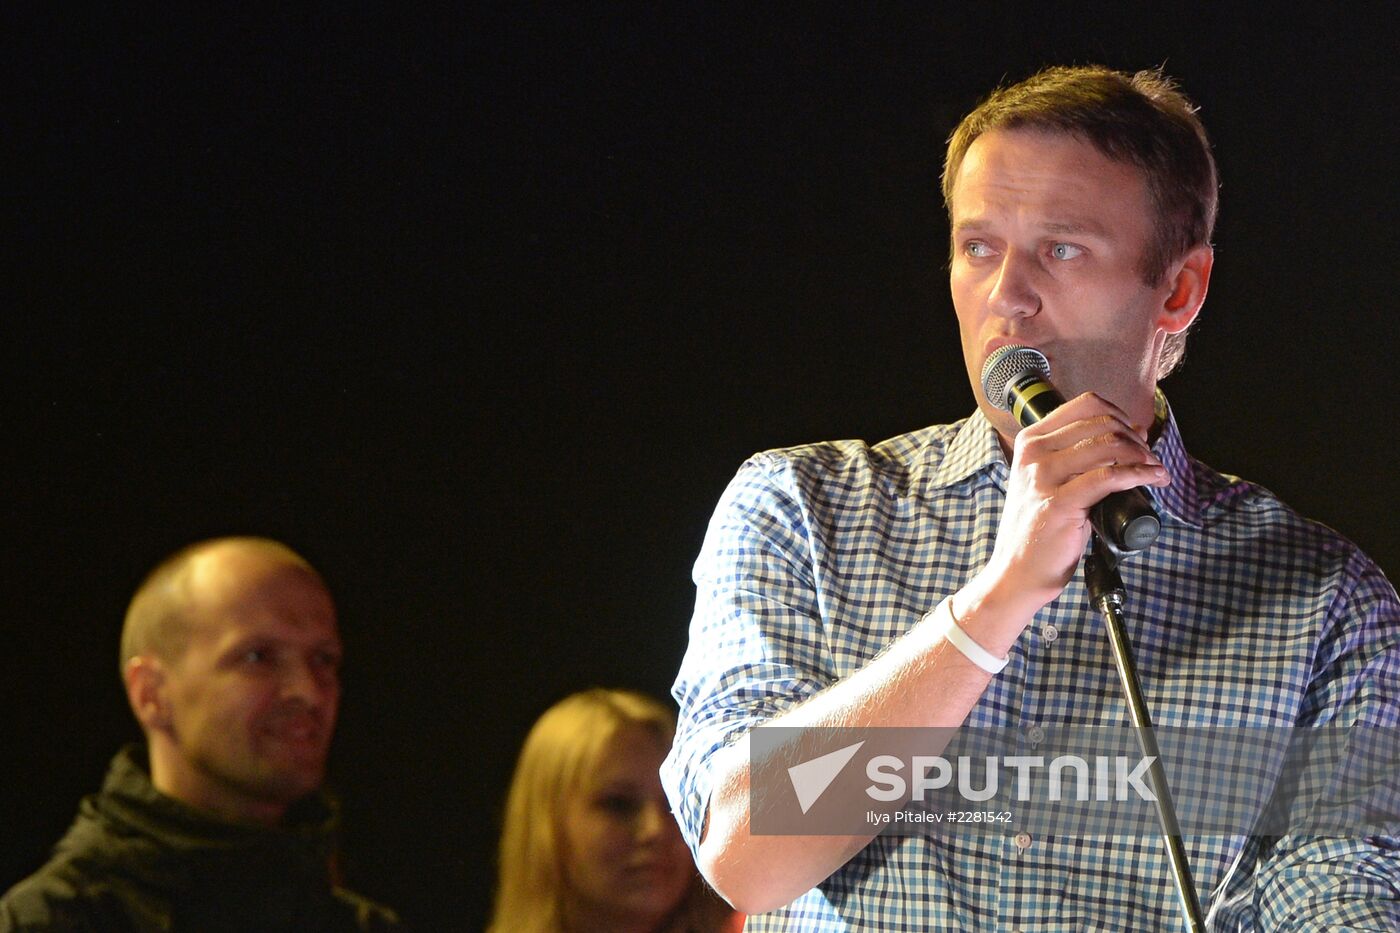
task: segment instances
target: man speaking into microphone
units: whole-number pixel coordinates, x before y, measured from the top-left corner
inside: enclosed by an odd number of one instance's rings
[[[1152,930],[1180,928],[1180,910],[1159,840],[1147,836],[1077,837],[985,832],[932,835],[788,835],[754,832],[750,810],[750,732],[757,727],[978,727],[1021,730],[1032,748],[1044,727],[1125,724],[1125,705],[1100,623],[1078,575],[1101,501],[1141,494],[1156,518],[1120,568],[1132,601],[1141,688],[1158,725],[1226,729],[1400,724],[1400,611],[1394,590],[1371,561],[1340,536],[1299,516],[1265,490],[1193,460],[1157,382],[1176,367],[1211,280],[1218,181],[1208,139],[1191,102],[1162,73],[1052,68],[994,93],[960,123],[948,143],[942,185],[951,225],[950,287],[977,410],[968,418],[875,443],[842,441],[760,453],[744,464],[719,503],[694,571],[698,592],[689,648],[674,687],[682,717],[662,779],[704,875],[759,930]],[[1400,839],[1375,833],[1350,839],[1236,834],[1185,838],[1197,890],[1221,929],[1400,929]],[[1002,399],[989,399],[982,379],[987,360],[1012,345],[1042,356],[1062,404],[1048,406],[1024,427]]]

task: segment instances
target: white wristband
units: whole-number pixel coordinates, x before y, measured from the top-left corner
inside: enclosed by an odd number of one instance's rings
[[[943,601],[924,618],[932,617],[934,626],[940,635],[970,661],[986,672],[994,675],[1002,671],[1009,661],[1009,657],[998,658],[980,645],[961,628],[953,614],[950,597]]]

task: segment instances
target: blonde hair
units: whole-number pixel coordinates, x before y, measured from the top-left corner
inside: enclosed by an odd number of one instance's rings
[[[559,850],[559,827],[562,821],[562,804],[585,783],[609,742],[623,728],[640,727],[654,734],[660,744],[669,746],[676,725],[673,712],[646,695],[624,690],[594,688],[568,696],[547,710],[536,722],[524,742],[507,797],[499,854],[500,878],[489,933],[559,933],[565,929],[566,890]],[[696,889],[681,912],[699,917],[727,913],[727,909],[702,883],[696,873]],[[701,919],[694,924],[683,921],[679,929],[713,930],[715,921]]]

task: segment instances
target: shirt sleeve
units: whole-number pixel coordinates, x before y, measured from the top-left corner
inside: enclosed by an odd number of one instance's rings
[[[714,752],[826,687],[836,678],[822,621],[814,562],[814,519],[802,505],[787,461],[777,454],[763,454],[747,461],[727,488],[713,516],[694,571],[697,594],[688,647],[672,692],[681,709],[674,744],[662,767],[662,781],[687,843],[695,853],[703,834],[712,785],[711,764]]]
[[[1260,929],[1269,930],[1400,930],[1400,837],[1383,833],[1344,838],[1293,835],[1276,838],[1261,854],[1256,873],[1254,903]],[[1369,560],[1358,552],[1351,557],[1314,665],[1314,678],[1298,725],[1305,727],[1358,727],[1379,730],[1392,745],[1400,725],[1400,608],[1393,587]],[[1397,814],[1387,812],[1388,828],[1393,829]]]

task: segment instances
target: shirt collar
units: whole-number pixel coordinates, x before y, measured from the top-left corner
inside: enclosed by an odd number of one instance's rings
[[[954,426],[954,432],[941,457],[928,474],[927,485],[934,488],[944,488],[956,485],[976,474],[987,471],[995,485],[1004,490],[1008,469],[996,431],[979,409],[968,418]]]
[[[1009,469],[996,431],[979,409],[955,427],[953,436],[940,459],[927,474],[926,485],[935,488],[947,488],[960,483],[974,475],[985,471],[996,486],[1004,490]],[[1166,488],[1148,487],[1149,492],[1159,508],[1182,522],[1197,526],[1202,524],[1200,503],[1198,499],[1194,474],[1174,417],[1163,393],[1157,389],[1154,399],[1153,451],[1167,469],[1172,483]],[[926,454],[935,452],[926,448]]]
[[[1154,453],[1167,469],[1172,483],[1165,488],[1147,487],[1159,509],[1187,524],[1195,526],[1202,525],[1202,505],[1197,493],[1196,477],[1173,415],[1164,394],[1158,389],[1154,398],[1155,418],[1152,447]]]

